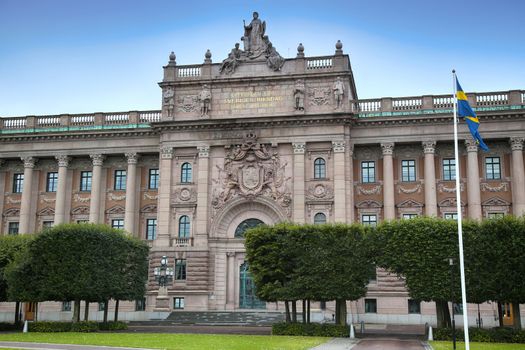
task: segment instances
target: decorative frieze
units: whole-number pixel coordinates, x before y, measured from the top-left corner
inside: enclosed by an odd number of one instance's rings
[[[412,188],[407,188],[400,185],[398,185],[398,193],[411,194],[416,193],[420,193],[421,191],[421,184],[417,184]]]
[[[193,203],[197,201],[197,193],[195,189],[187,186],[182,186],[184,187],[177,188],[174,193],[174,201],[177,202],[188,202]]]
[[[143,196],[144,200],[157,200],[158,198],[158,194],[152,195],[148,194],[150,193],[144,192]]]
[[[8,196],[6,197],[6,201],[8,204],[12,204],[16,205],[21,204],[21,199],[10,197],[12,196]]]
[[[359,186],[356,186],[357,193],[360,195],[377,195],[381,193],[381,185],[374,186],[370,188],[366,188],[358,185]]]
[[[303,142],[295,142],[297,143],[292,143],[293,153],[296,154],[304,154],[305,152],[305,143]]]
[[[481,183],[480,186],[481,191],[486,192],[504,192],[508,191],[509,185],[508,183],[504,182],[499,185],[495,186],[491,186],[487,183]]]
[[[330,104],[331,98],[331,92],[329,88],[312,88],[308,93],[310,104],[311,105],[321,106]]]
[[[448,187],[443,184],[443,183],[439,183],[441,184],[438,184],[438,191],[441,193],[455,193],[456,191],[456,187]],[[460,184],[460,191],[463,192],[464,190],[464,184],[462,181]]]
[[[80,196],[80,194],[76,193],[73,197],[74,202],[85,203],[89,202],[91,199],[89,195],[87,196]]]
[[[43,203],[52,203],[56,202],[56,198],[50,198],[45,195],[40,195],[40,202]]]
[[[327,184],[311,184],[308,188],[306,192],[306,198],[310,200],[332,200],[334,197],[334,193],[331,185]]]
[[[115,195],[115,194],[111,192],[109,193],[108,194],[108,198],[109,200],[118,201],[125,200],[126,196],[126,194],[119,195]]]

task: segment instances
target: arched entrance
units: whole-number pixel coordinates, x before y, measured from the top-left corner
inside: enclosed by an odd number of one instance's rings
[[[238,225],[235,231],[234,237],[237,238],[243,238],[245,233],[247,230],[258,226],[264,224],[264,222],[256,218],[251,218],[243,221]]]
[[[245,262],[240,266],[240,270],[239,277],[240,277],[239,284],[240,288],[239,293],[239,308],[246,309],[266,309],[266,303],[256,297],[256,290],[254,282],[252,277],[249,271],[249,266],[247,262]]]

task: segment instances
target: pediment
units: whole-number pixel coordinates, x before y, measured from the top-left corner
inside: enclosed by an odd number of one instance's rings
[[[412,199],[408,199],[396,205],[399,208],[419,208],[423,207],[423,203],[421,203]]]
[[[157,205],[153,204],[149,205],[147,205],[143,207],[140,211],[142,213],[153,213],[157,212]]]
[[[53,216],[55,215],[55,211],[54,209],[50,207],[45,207],[47,208],[44,208],[37,213],[38,216]]]
[[[482,206],[510,206],[511,204],[511,203],[502,199],[498,197],[493,197],[482,203]]]
[[[6,217],[16,217],[20,216],[20,209],[18,208],[11,208],[4,211],[3,216]]]
[[[125,212],[125,208],[121,206],[117,205],[112,207],[107,210],[106,209],[106,214],[124,214]]]
[[[456,207],[457,202],[455,197],[449,197],[439,202],[438,205],[440,207]],[[462,200],[461,203],[462,208],[465,204]]]
[[[71,214],[74,215],[88,215],[90,210],[88,206],[78,206],[80,207],[76,207],[71,210]]]
[[[381,208],[382,206],[383,205],[379,202],[374,200],[364,200],[356,204],[356,207],[361,209],[376,208]]]

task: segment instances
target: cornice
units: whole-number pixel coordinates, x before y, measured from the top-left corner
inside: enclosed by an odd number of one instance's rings
[[[77,139],[103,139],[119,137],[135,137],[158,136],[158,132],[152,128],[136,130],[109,130],[105,131],[89,132],[89,130],[68,132],[53,133],[49,134],[43,133],[27,133],[5,134],[0,135],[0,142],[38,141],[74,140]]]

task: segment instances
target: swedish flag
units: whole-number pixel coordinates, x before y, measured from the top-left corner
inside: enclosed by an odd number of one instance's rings
[[[475,139],[480,148],[484,150],[484,151],[488,151],[489,149],[481,137],[478,131],[479,125],[479,120],[475,113],[469,104],[467,97],[459,83],[456,77],[457,90],[456,94],[457,100],[458,112],[458,116],[464,118],[474,139]]]

